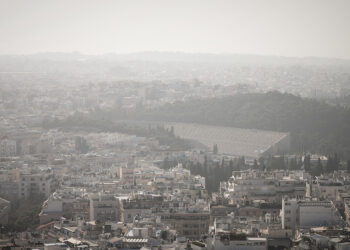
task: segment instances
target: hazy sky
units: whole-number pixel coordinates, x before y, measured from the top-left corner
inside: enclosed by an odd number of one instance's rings
[[[175,51],[220,53],[224,52],[292,56],[310,56],[350,58],[350,0],[185,0],[32,0],[0,0],[0,54],[47,52],[47,51],[64,52],[78,51],[91,54],[115,52],[119,53],[143,51]]]

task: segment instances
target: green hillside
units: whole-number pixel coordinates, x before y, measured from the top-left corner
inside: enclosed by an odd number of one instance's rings
[[[331,105],[311,99],[305,99],[289,94],[283,94],[276,92],[272,92],[264,94],[242,94],[226,97],[179,102],[174,104],[169,104],[155,110],[150,111],[140,110],[133,114],[129,114],[126,118],[149,120],[155,120],[179,122],[187,122],[204,124],[268,130],[283,132],[290,132],[292,141],[292,150],[296,152],[315,152],[326,154],[337,152],[344,158],[350,158],[350,110],[343,107]]]

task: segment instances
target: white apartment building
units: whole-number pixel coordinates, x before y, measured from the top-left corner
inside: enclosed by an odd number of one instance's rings
[[[302,199],[306,197],[307,189],[306,180],[302,177],[279,171],[268,173],[261,171],[234,171],[232,177],[225,183],[220,183],[220,192],[226,196],[231,198],[235,203],[257,200],[262,200],[279,203],[283,197]]]
[[[335,225],[341,225],[343,222],[341,217],[334,205],[331,201],[324,201],[304,200],[288,199],[286,198],[282,200],[282,212],[281,210],[282,228],[285,229],[289,229],[294,230],[298,228],[304,229],[308,229],[313,227]]]
[[[247,237],[244,239],[234,239],[228,234],[222,235],[218,234],[220,235],[215,235],[215,236],[211,241],[212,250],[213,249],[218,250],[229,250],[233,249],[242,250],[264,250],[268,249],[267,239],[265,238],[261,238]]]
[[[318,226],[341,225],[343,222],[339,213],[331,201],[299,201],[299,228],[306,228],[306,229]]]
[[[339,193],[339,192],[346,191],[348,187],[341,182],[337,181],[330,180],[329,178],[318,178],[317,182],[318,183],[314,185],[314,191],[317,196],[317,197],[330,200],[335,201]]]
[[[297,217],[298,201],[295,199],[283,199],[282,202],[281,220],[282,224],[282,229],[290,229],[295,230],[297,226]]]
[[[119,200],[115,197],[112,195],[98,193],[100,194],[90,194],[90,220],[93,221],[98,221],[102,222],[111,221],[115,221],[113,222],[119,221],[120,215],[120,209]]]
[[[49,173],[20,173],[19,176],[19,198],[22,199],[27,199],[35,195],[44,195],[45,198],[48,198],[53,190],[52,189],[53,175]]]

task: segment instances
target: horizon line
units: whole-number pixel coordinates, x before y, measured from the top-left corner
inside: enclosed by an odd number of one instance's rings
[[[0,53],[0,56],[31,56],[48,54],[61,54],[72,55],[76,54],[77,55],[93,57],[98,56],[106,56],[110,55],[117,56],[123,56],[152,53],[157,54],[174,54],[190,56],[193,55],[218,56],[244,56],[267,57],[289,59],[298,59],[302,60],[308,59],[331,60],[346,61],[350,61],[350,58],[333,57],[319,56],[293,56],[285,55],[263,54],[246,53],[224,52],[197,52],[179,51],[173,50],[175,51],[168,50],[164,51],[154,50],[143,50],[131,52],[116,52],[94,53],[87,53],[79,51],[73,51],[42,51],[23,53]]]

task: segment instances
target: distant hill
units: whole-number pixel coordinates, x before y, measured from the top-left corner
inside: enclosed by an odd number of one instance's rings
[[[342,95],[350,94],[349,80],[350,76],[350,60],[307,57],[303,58],[237,54],[213,54],[170,52],[148,52],[124,54],[116,54],[88,55],[75,52],[71,53],[41,53],[29,55],[0,55],[0,74],[2,79],[0,85],[9,82],[16,84],[15,80],[20,83],[25,82],[40,84],[61,84],[78,85],[97,82],[132,81],[148,82],[153,81],[160,81],[166,83],[199,81],[205,84],[232,86],[248,85],[253,90],[261,91],[276,90],[316,98],[333,98]]]
[[[291,132],[292,151],[301,152],[308,151],[329,154],[336,152],[345,158],[350,158],[350,109],[338,106],[330,105],[324,102],[303,98],[289,94],[284,94],[277,92],[271,92],[264,94],[242,94],[226,97],[178,102],[174,104],[169,104],[157,109],[149,111],[141,110],[133,114],[129,114],[126,118],[161,121],[182,122],[187,122],[212,125],[227,126],[242,128],[249,128],[285,132]],[[116,113],[116,117],[121,117]]]

